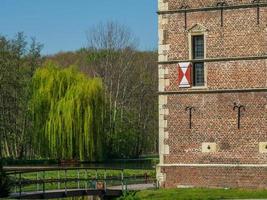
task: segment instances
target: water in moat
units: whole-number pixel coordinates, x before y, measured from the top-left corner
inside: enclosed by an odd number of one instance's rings
[[[93,163],[89,163],[71,164],[69,163],[62,166],[73,167],[80,167],[99,168],[114,168],[133,169],[151,169],[155,168],[157,161],[156,159],[131,159],[129,160],[112,160],[107,162]],[[47,165],[44,161],[44,163],[35,162],[37,163],[32,162],[30,163],[10,163],[6,165],[13,166],[32,167],[58,167],[59,165],[60,164],[53,163],[49,163],[48,161]]]

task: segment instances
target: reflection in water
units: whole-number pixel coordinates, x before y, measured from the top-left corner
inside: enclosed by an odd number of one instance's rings
[[[131,159],[133,160],[118,160],[110,161],[107,163],[92,163],[74,164],[68,164],[64,166],[73,167],[82,167],[101,168],[115,168],[134,169],[153,169],[155,166],[155,160],[151,159],[135,159],[137,160]],[[52,167],[56,167],[59,165],[55,164],[31,164],[22,164],[20,165],[15,165],[18,166],[37,167],[48,167],[46,166]]]

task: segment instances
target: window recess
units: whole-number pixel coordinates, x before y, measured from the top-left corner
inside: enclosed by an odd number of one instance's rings
[[[205,75],[204,62],[198,61],[204,59],[205,50],[204,49],[204,35],[194,35],[196,36],[192,36],[192,58],[193,62],[192,75],[191,73],[192,79],[192,86],[201,87],[201,86],[205,86]]]

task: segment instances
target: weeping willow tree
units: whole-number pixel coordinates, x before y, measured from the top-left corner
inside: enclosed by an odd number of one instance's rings
[[[102,112],[104,104],[102,82],[99,78],[89,78],[85,75],[79,72],[73,67],[61,69],[52,63],[47,63],[45,67],[39,68],[34,75],[32,84],[33,92],[32,98],[30,104],[34,125],[34,130],[32,134],[32,142],[36,154],[46,158],[67,159],[73,159],[88,160],[92,161],[101,160],[103,155],[103,147],[102,143],[103,137],[103,112]]]

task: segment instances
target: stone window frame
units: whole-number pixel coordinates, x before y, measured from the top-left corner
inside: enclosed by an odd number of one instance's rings
[[[194,36],[198,36],[203,35],[204,39],[204,58],[202,59],[206,59],[207,45],[207,29],[202,26],[202,25],[197,24],[188,30],[188,38],[189,60],[193,60],[192,42],[193,35]],[[202,86],[194,86],[192,85],[191,89],[206,89],[208,85],[207,82],[207,69],[206,64],[203,60],[204,66],[204,85]],[[193,72],[192,75],[193,77]]]

